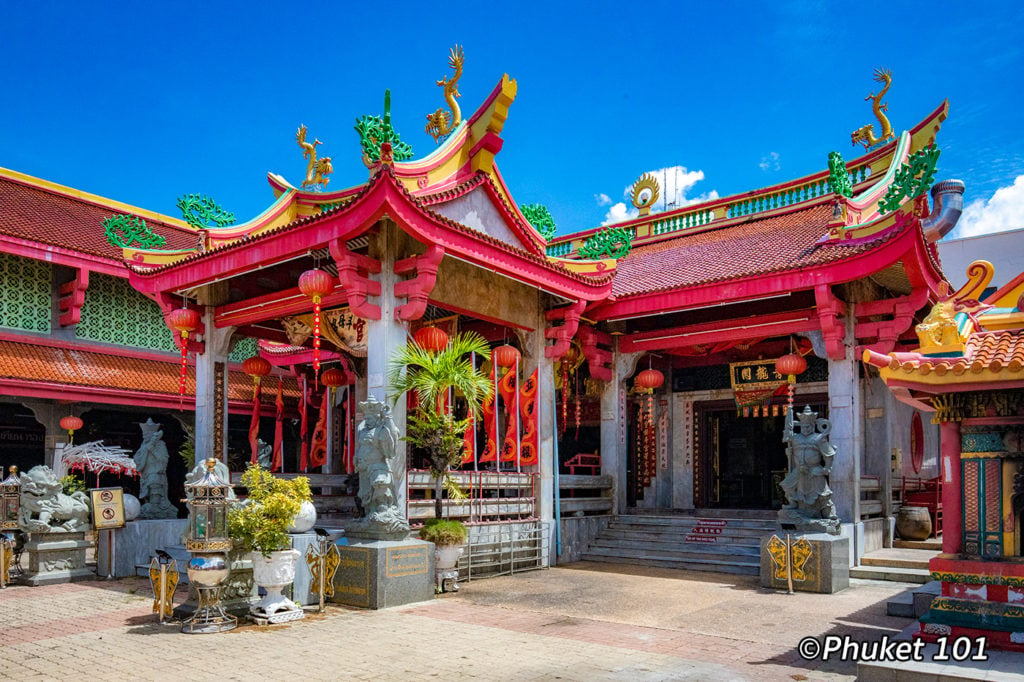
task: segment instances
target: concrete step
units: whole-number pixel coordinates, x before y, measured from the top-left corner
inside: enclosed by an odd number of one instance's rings
[[[893,540],[893,548],[905,549],[928,550],[935,552],[942,552],[942,539],[941,538],[932,538],[922,541],[912,541],[897,539]]]
[[[851,578],[897,582],[924,584],[931,581],[930,571],[913,568],[863,566],[851,567],[850,572]]]
[[[655,509],[649,510],[634,508],[629,508],[624,516],[653,516],[669,518],[730,518],[737,519],[741,518],[769,520],[774,522],[777,518],[778,512],[774,510],[748,509],[701,509],[689,510]]]
[[[692,556],[699,558],[716,559],[727,561],[735,559],[740,560],[759,561],[760,552],[758,547],[739,547],[728,545],[693,545],[685,546],[650,543],[611,543],[598,538],[589,546],[588,551],[597,553],[604,552],[610,552],[625,556],[639,554],[669,558],[687,557]]]
[[[668,559],[657,557],[623,557],[612,555],[584,553],[582,560],[609,563],[651,566],[687,570],[705,571],[756,576],[759,572],[759,564],[753,564],[737,562],[727,562],[703,560],[699,558],[677,559]]]
[[[620,522],[629,523],[661,525],[693,525],[700,522],[725,522],[731,525],[759,527],[778,527],[775,518],[768,519],[753,517],[738,517],[718,516],[714,517],[681,515],[674,516],[642,515],[625,514],[616,516],[615,520]]]
[[[938,553],[930,550],[893,548],[883,548],[865,555],[861,558],[861,565],[868,566],[894,568],[908,568],[928,570],[928,564],[930,559],[935,557]]]
[[[758,544],[762,538],[772,534],[770,532],[754,529],[728,529],[692,528],[688,529],[651,527],[633,528],[610,524],[608,528],[603,532],[609,538],[633,539],[647,541],[682,542],[689,542],[734,540],[741,543]]]
[[[888,600],[886,606],[888,615],[917,619],[929,611],[932,600],[941,594],[941,583],[937,581],[931,581],[922,586],[910,589]]]

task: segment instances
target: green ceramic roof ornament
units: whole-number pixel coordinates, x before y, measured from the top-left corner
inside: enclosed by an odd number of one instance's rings
[[[356,120],[355,130],[359,134],[364,162],[368,167],[380,162],[380,147],[382,143],[387,142],[391,144],[394,161],[404,161],[413,158],[413,149],[408,143],[401,141],[391,122],[390,103],[390,90],[385,90],[384,113],[383,117],[371,115],[365,115]]]
[[[127,248],[136,244],[143,249],[152,249],[165,245],[165,238],[152,232],[143,219],[136,216],[123,214],[109,217],[103,221],[105,235],[109,243],[116,247]]]
[[[233,213],[225,210],[210,197],[199,194],[187,194],[179,197],[176,205],[182,213],[183,219],[195,228],[218,227],[225,227],[235,223],[236,219]]]
[[[520,206],[520,210],[529,222],[541,235],[546,241],[550,241],[556,234],[556,224],[548,208],[542,204],[537,203]]]

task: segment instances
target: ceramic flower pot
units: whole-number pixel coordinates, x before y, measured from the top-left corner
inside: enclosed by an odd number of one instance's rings
[[[301,553],[294,549],[270,552],[269,558],[254,550],[249,556],[252,562],[254,581],[266,591],[266,595],[250,609],[251,613],[268,617],[279,611],[293,611],[301,608],[282,594],[283,589],[294,582],[296,563]]]
[[[460,589],[457,582],[458,576],[457,563],[464,550],[463,545],[435,545],[435,568],[436,588],[438,593],[448,591],[456,592]]]

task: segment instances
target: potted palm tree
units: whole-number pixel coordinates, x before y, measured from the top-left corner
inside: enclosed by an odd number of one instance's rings
[[[412,342],[397,350],[391,360],[389,371],[389,383],[398,400],[406,391],[414,391],[418,399],[418,406],[407,418],[406,441],[428,453],[430,472],[434,482],[435,522],[443,518],[443,494],[446,489],[450,496],[459,496],[461,491],[451,477],[450,469],[462,460],[463,434],[470,423],[469,418],[457,419],[445,406],[445,399],[451,389],[461,394],[465,400],[469,416],[479,416],[482,403],[492,395],[493,388],[488,377],[474,366],[473,355],[490,358],[490,349],[486,341],[477,333],[456,334],[443,349],[435,352],[427,350]],[[466,529],[459,521],[447,520],[442,523],[427,523],[420,537],[437,545],[436,566],[439,588],[446,582],[457,590],[453,569],[466,539]]]
[[[300,553],[292,548],[288,531],[302,507],[302,502],[311,502],[312,498],[307,477],[299,477],[289,480],[277,478],[257,464],[249,466],[242,476],[242,483],[248,490],[248,498],[228,511],[228,531],[237,548],[249,551],[255,582],[266,591],[265,597],[251,608],[250,612],[257,617],[271,619],[279,610],[287,613],[273,617],[273,623],[302,617],[301,608],[282,594],[283,589],[294,581],[295,565]]]

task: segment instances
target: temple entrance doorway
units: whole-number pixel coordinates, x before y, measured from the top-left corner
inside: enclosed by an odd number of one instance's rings
[[[783,407],[785,403],[777,399],[765,408],[759,408],[755,417],[753,411],[738,413],[734,401],[711,401],[695,404],[695,442],[697,455],[694,474],[694,500],[698,508],[775,510],[784,504],[784,495],[779,485],[787,470],[787,455],[782,440],[785,420]],[[827,416],[826,396],[815,396],[799,402],[809,405],[822,416]]]

